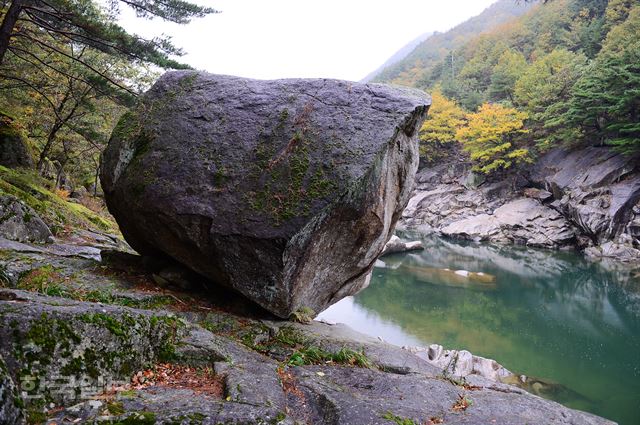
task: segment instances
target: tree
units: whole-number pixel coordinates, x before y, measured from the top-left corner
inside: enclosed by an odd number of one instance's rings
[[[627,18],[632,8],[637,4],[637,0],[610,0],[605,11],[605,20],[604,25],[607,32],[613,27],[617,25],[622,24]]]
[[[580,130],[579,136],[585,143],[594,142],[605,143],[618,147],[621,151],[629,153],[640,151],[640,41],[637,36],[640,32],[640,5],[632,9],[623,23],[612,28],[606,38],[601,52],[576,83],[572,90],[568,110],[559,118],[571,125],[578,126]]]
[[[488,174],[500,169],[506,169],[515,164],[530,161],[528,148],[520,146],[518,136],[525,134],[527,130],[523,128],[527,114],[510,107],[506,107],[499,104],[484,103],[480,108],[478,112],[467,115],[467,125],[457,131],[456,136],[463,145],[463,149],[470,154],[471,160],[475,163],[474,170]]]
[[[512,50],[506,50],[500,57],[497,64],[493,69],[491,77],[491,83],[488,90],[489,98],[495,101],[508,100],[514,102],[513,94],[515,87],[515,83],[527,67],[527,63],[525,57],[519,52]]]
[[[183,52],[171,44],[169,37],[145,40],[129,34],[117,25],[110,22],[119,11],[119,5],[124,4],[133,8],[139,17],[150,18],[156,17],[178,23],[186,23],[192,18],[206,15],[216,11],[180,0],[109,0],[107,8],[103,9],[91,0],[14,0],[3,3],[0,30],[0,106],[18,116],[27,128],[38,152],[38,168],[42,171],[50,158],[57,161],[57,185],[65,167],[73,167],[81,179],[95,175],[98,157],[123,106],[132,106],[137,94],[148,86],[150,79],[155,73],[149,71],[147,65],[165,68],[189,68],[172,59],[171,55],[179,55]]]
[[[528,125],[532,132],[532,137],[537,143],[540,149],[545,150],[551,147],[560,140],[567,139],[569,134],[574,132],[574,128],[566,123],[558,120],[567,108],[573,86],[582,73],[587,60],[583,54],[576,54],[564,49],[556,49],[550,53],[540,58],[528,67],[515,84],[514,94],[515,104],[526,111],[529,118]]]
[[[117,15],[119,4],[122,3],[132,8],[140,18],[158,18],[178,23],[187,23],[193,18],[217,12],[210,8],[202,7],[183,0],[110,0],[108,14],[91,0],[12,0],[8,8],[4,12],[0,26],[0,65],[4,65],[8,52],[41,64],[49,53],[63,56],[84,66],[94,74],[93,79],[103,84],[108,83],[126,91],[132,92],[127,86],[102,73],[83,58],[74,57],[59,48],[59,44],[72,44],[78,46],[87,46],[115,57],[125,59],[134,63],[151,63],[163,68],[185,68],[186,66],[170,58],[171,55],[181,55],[182,51],[174,46],[168,37],[146,40],[129,34],[120,26],[109,21]],[[45,54],[34,54],[27,46],[36,46]],[[50,64],[50,68],[63,74],[63,71]]]
[[[503,54],[508,48],[505,42],[490,35],[480,35],[477,40],[472,41],[465,49],[471,56],[467,58],[459,73],[459,78],[470,82],[473,89],[478,92],[484,93],[491,83],[492,70],[496,65]]]
[[[128,105],[133,99],[129,93],[96,78],[93,71],[84,66],[81,62],[90,63],[93,69],[113,80],[124,82],[134,91],[142,90],[155,73],[147,74],[147,69],[89,47],[52,39],[48,42],[65,55],[44,50],[37,44],[28,45],[14,44],[15,53],[6,58],[3,73],[4,78],[0,82],[0,107],[19,117],[22,124],[29,129],[29,134],[38,153],[38,170],[44,170],[48,159],[57,159],[59,164],[57,172],[61,174],[65,166],[75,157],[93,163],[93,158],[103,148],[114,121],[122,110],[122,104]],[[35,61],[34,57],[43,57],[41,61]],[[106,114],[107,110],[115,113]]]
[[[484,101],[484,94],[474,89],[475,81],[468,79],[457,78],[453,79],[448,77],[443,79],[440,85],[444,96],[448,98],[453,99],[466,110],[476,110]]]
[[[420,154],[428,161],[432,161],[442,156],[443,148],[447,145],[456,142],[456,131],[463,126],[465,113],[454,101],[450,100],[443,96],[438,88],[432,94],[432,104],[428,116],[423,125],[420,131]]]

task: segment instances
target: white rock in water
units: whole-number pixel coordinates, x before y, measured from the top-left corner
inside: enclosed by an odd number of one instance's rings
[[[470,273],[471,272],[469,272],[465,270],[456,270],[454,273],[461,276],[468,277]]]
[[[386,264],[382,261],[378,259],[377,259],[374,264],[374,267],[379,268],[386,268]]]
[[[384,249],[380,255],[381,256],[396,253],[400,253],[417,250],[423,250],[424,247],[421,241],[403,242],[397,235],[392,235],[388,242],[385,245]]]

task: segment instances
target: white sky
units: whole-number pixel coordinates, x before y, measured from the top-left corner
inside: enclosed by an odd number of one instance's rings
[[[359,80],[378,67],[404,45],[425,32],[444,31],[479,13],[497,0],[398,0],[392,1],[368,0],[202,0],[197,3],[210,5],[222,13],[194,20],[188,25],[176,25],[158,20],[148,21],[136,18],[123,7],[121,23],[128,30],[147,37],[164,33],[172,36],[175,44],[183,48],[188,54],[180,59],[196,68],[214,73],[264,79],[292,77],[323,77]]]

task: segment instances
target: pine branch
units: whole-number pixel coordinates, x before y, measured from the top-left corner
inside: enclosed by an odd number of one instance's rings
[[[133,96],[137,96],[138,94],[132,90],[125,86],[115,81],[102,73],[90,64],[83,60],[72,56],[65,52],[53,46],[27,34],[23,33],[18,35],[29,39],[40,46],[51,50],[59,54],[83,65],[101,77],[110,82],[110,83]]]

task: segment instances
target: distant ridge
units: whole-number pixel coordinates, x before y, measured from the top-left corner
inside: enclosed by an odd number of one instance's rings
[[[399,50],[388,59],[379,67],[374,71],[370,73],[361,80],[359,81],[364,83],[369,82],[379,73],[386,68],[391,66],[404,59],[421,43],[431,36],[435,32],[425,32],[413,40],[408,43]]]
[[[460,24],[445,33],[435,33],[416,45],[414,49],[402,59],[373,72],[362,81],[385,82],[392,82],[402,74],[410,72],[417,67],[424,69],[442,59],[450,50],[460,47],[472,38],[498,25],[520,16],[527,12],[536,2],[518,2],[514,0],[499,0],[478,15]],[[390,60],[401,53],[409,44],[393,55]]]

